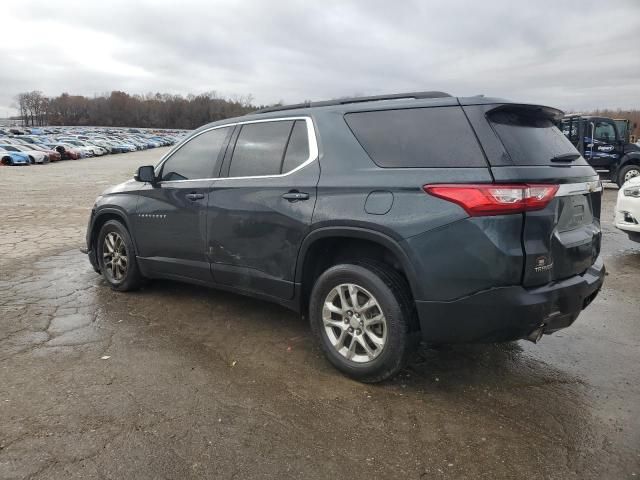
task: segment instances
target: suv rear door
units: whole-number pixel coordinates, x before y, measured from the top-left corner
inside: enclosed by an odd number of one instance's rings
[[[212,262],[214,280],[218,283],[283,299],[292,299],[294,292],[294,276],[296,260],[301,243],[309,228],[316,199],[316,189],[320,171],[317,159],[318,153],[313,124],[310,118],[297,117],[264,121],[248,122],[238,125],[224,161],[221,178],[215,182],[208,206],[208,251]]]
[[[562,112],[546,107],[512,104],[494,105],[464,105],[465,110],[484,147],[496,183],[560,184],[554,199],[542,210],[525,212],[522,240],[525,257],[523,280],[524,286],[536,286],[584,273],[595,261],[600,252],[601,234],[600,227],[601,185],[595,172],[553,122],[558,120]]]

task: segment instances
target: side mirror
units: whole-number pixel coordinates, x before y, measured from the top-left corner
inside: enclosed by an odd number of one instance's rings
[[[134,180],[146,183],[155,184],[156,181],[154,167],[152,166],[140,166],[137,172],[134,176]]]

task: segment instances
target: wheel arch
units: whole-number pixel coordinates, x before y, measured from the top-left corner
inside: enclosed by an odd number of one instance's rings
[[[354,259],[363,258],[373,258],[389,264],[404,276],[410,288],[412,298],[417,282],[416,273],[408,256],[397,240],[382,232],[359,227],[348,227],[325,227],[317,229],[308,234],[301,246],[296,265],[295,282],[301,285],[300,307],[302,312],[306,312],[310,292],[315,278],[327,268],[342,258],[355,253]]]
[[[93,249],[98,235],[103,225],[110,220],[116,220],[123,224],[128,231],[135,249],[135,254],[137,255],[138,250],[136,242],[129,222],[126,213],[117,208],[111,207],[107,207],[98,211],[93,219],[90,232],[91,232],[90,237],[89,249]]]

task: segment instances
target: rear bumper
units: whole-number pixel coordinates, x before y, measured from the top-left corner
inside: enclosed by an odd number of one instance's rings
[[[551,333],[571,325],[580,313],[596,296],[603,284],[605,268],[601,257],[584,273],[561,281],[530,289],[519,286],[502,287],[480,292],[451,302],[415,301],[424,340],[433,343],[498,342],[525,338],[544,324],[544,333]]]

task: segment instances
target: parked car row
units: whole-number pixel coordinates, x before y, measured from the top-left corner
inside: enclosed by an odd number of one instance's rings
[[[92,157],[121,153],[173,145],[179,141],[186,135],[187,131],[172,130],[122,129],[108,128],[51,127],[26,131],[13,128],[0,128],[0,165],[17,166],[22,165],[43,164],[63,160],[73,160],[81,158]]]

